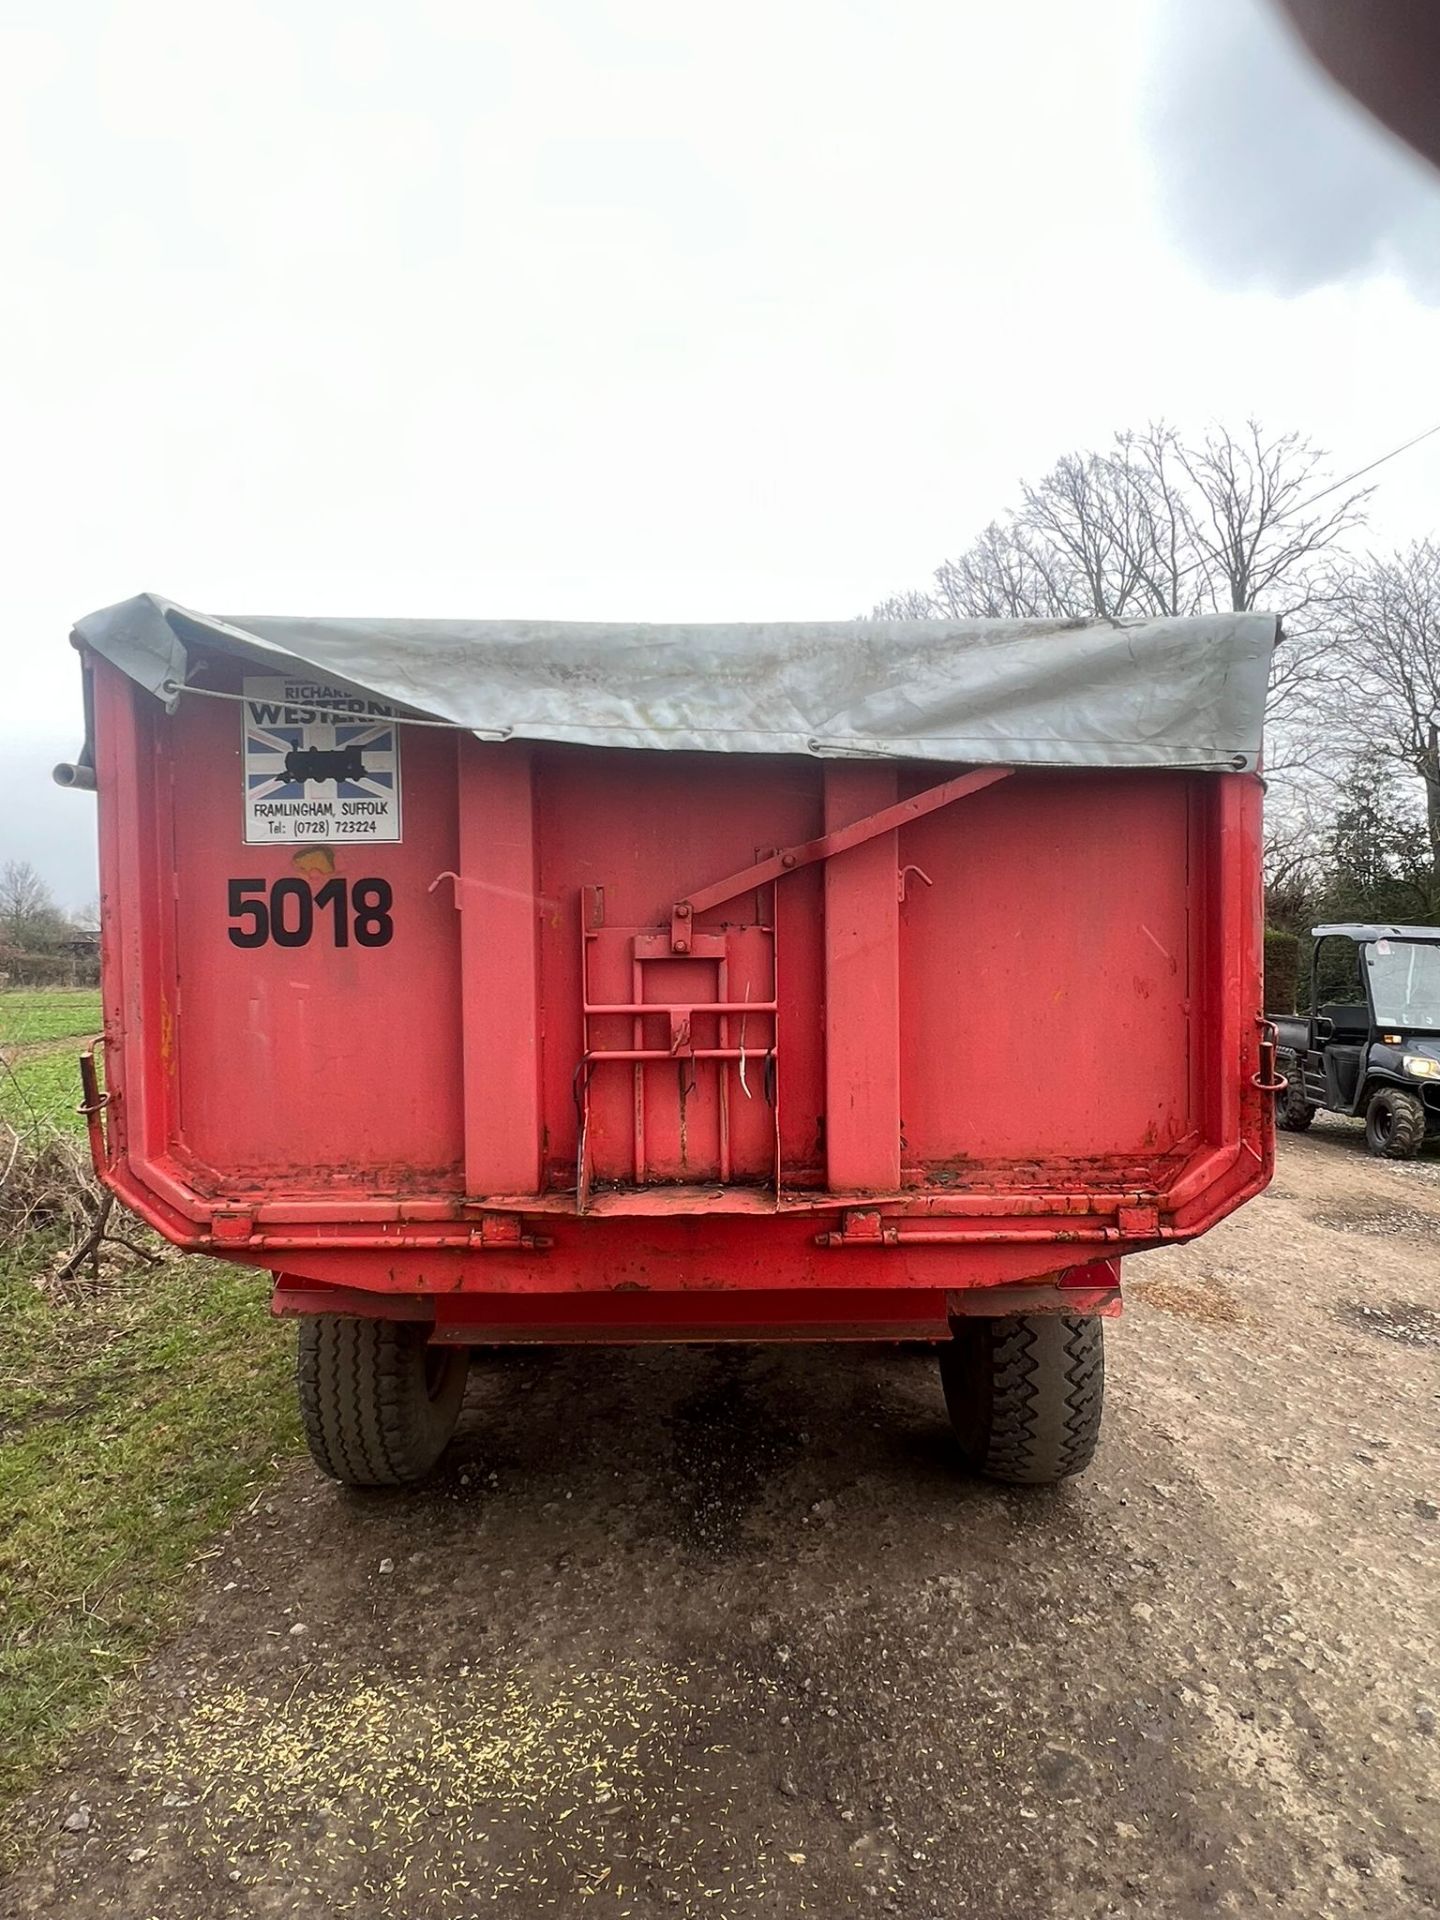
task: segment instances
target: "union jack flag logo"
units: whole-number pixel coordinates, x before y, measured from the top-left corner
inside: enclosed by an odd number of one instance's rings
[[[261,725],[247,717],[245,744],[246,784],[250,800],[291,800],[304,798],[314,787],[341,799],[393,800],[397,792],[397,745],[394,721],[295,725]]]

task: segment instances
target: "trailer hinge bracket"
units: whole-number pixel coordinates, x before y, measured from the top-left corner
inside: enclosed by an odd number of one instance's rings
[[[1117,1224],[1120,1234],[1127,1238],[1145,1239],[1158,1237],[1160,1230],[1159,1210],[1153,1205],[1120,1206],[1117,1213]]]
[[[469,1239],[472,1248],[487,1251],[518,1250],[541,1251],[548,1249],[553,1243],[551,1238],[524,1233],[519,1214],[484,1214],[471,1229]]]
[[[255,1220],[253,1208],[236,1208],[214,1212],[211,1224],[211,1236],[215,1241],[227,1243],[241,1243],[249,1240],[254,1232]]]
[[[843,1213],[839,1230],[818,1233],[814,1238],[817,1246],[833,1248],[865,1246],[884,1247],[897,1246],[900,1242],[899,1230],[895,1224],[885,1220],[877,1210],[851,1210]]]

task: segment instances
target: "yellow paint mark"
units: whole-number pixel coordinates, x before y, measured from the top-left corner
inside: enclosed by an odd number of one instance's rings
[[[162,992],[160,1000],[160,1043],[159,1048],[162,1073],[168,1077],[172,1070],[174,1051],[174,1023],[173,1012],[169,997]]]

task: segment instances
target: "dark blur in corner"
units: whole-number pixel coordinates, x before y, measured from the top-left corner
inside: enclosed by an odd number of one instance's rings
[[[1338,83],[1382,123],[1433,164],[1440,168],[1440,6],[1429,0],[1282,0],[1277,2],[1313,56]]]

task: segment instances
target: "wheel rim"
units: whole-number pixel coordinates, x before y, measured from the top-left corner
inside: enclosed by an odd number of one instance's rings
[[[1393,1114],[1387,1102],[1377,1102],[1373,1118],[1376,1137],[1383,1143],[1389,1143],[1393,1130]]]

